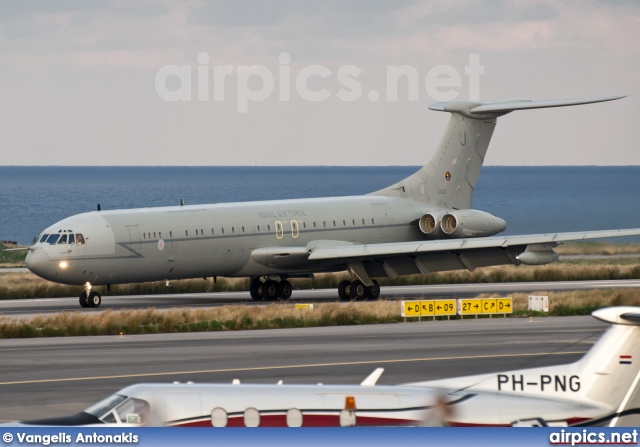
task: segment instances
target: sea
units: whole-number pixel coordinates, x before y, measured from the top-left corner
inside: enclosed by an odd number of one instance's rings
[[[179,205],[182,199],[187,204],[197,204],[366,194],[394,183],[419,170],[418,166],[366,167],[341,166],[231,167],[126,167],[0,166],[0,240],[9,240],[28,245],[47,227],[70,215],[96,210],[98,203],[103,210]],[[509,167],[485,166],[482,170],[474,193],[473,207],[503,218],[507,223],[505,234],[527,234],[640,227],[640,166],[610,167],[580,166]],[[625,238],[624,241],[639,242],[640,238]]]

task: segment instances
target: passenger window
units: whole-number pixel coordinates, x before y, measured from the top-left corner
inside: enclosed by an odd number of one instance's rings
[[[232,233],[235,233],[235,230],[233,226],[232,229]]]
[[[214,230],[215,229],[211,228],[211,234],[214,235]]]
[[[343,220],[343,226],[346,226],[346,220]]]
[[[259,233],[260,229],[260,225],[257,226],[257,230]]]
[[[270,229],[270,225],[268,225],[268,231],[272,231]]]
[[[326,221],[323,221],[323,227],[326,227]]]
[[[75,235],[73,234],[69,234],[68,237],[68,243],[71,245],[75,245]]]
[[[335,228],[336,224],[335,220],[333,220],[333,221],[333,225]]]
[[[172,237],[172,231],[170,231],[170,237]]]
[[[188,238],[188,230],[185,230],[185,234]]]
[[[355,227],[355,219],[352,219],[352,223]]]
[[[153,234],[154,240],[156,237],[156,232],[154,232]]]
[[[223,235],[225,233],[224,228],[223,226],[221,230],[222,232]]]
[[[314,220],[313,225],[313,227],[316,228],[316,223]]]
[[[58,244],[66,244],[67,242],[67,234],[63,234],[60,239],[59,238]]]
[[[373,225],[374,224],[375,224],[373,217],[371,220]]]
[[[162,238],[161,233],[160,231],[159,234],[159,238]]]
[[[76,234],[76,244],[81,245],[81,244],[85,244],[85,242],[84,238],[82,234]]]
[[[244,234],[245,230],[244,226],[242,226],[242,227],[242,231]]]
[[[363,217],[362,222],[362,224],[365,225],[365,220]]]
[[[58,240],[60,236],[59,234],[53,234],[47,239],[47,243],[52,244],[50,245],[55,245]]]
[[[199,234],[197,229],[195,230],[196,232],[196,236],[198,236],[198,234]]]
[[[39,241],[41,243],[45,242],[46,240],[49,236],[49,234],[44,234]]]

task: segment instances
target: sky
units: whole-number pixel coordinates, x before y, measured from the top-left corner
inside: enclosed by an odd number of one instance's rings
[[[629,95],[618,101],[577,107],[515,112],[499,119],[485,163],[489,165],[640,165],[640,145],[633,135],[640,112],[640,1],[457,0],[428,1],[332,0],[302,2],[293,0],[177,1],[7,1],[0,2],[0,165],[425,165],[438,144],[450,114],[428,110],[430,104],[444,100],[553,99],[616,95]],[[394,77],[399,70],[408,75]]]

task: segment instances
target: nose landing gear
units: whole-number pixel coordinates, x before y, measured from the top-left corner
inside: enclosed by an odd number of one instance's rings
[[[101,295],[95,291],[91,291],[92,287],[88,281],[85,285],[85,291],[80,295],[79,299],[79,303],[82,308],[98,308],[101,304]]]

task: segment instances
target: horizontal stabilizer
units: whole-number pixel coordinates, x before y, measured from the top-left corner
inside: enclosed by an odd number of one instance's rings
[[[462,101],[453,101],[438,103],[429,106],[430,110],[458,113],[466,117],[480,119],[496,118],[516,110],[521,110],[570,106],[587,104],[610,101],[623,98],[626,96],[608,96],[604,97],[598,97],[552,100],[506,99],[508,100],[482,102]]]
[[[629,325],[634,326],[640,326],[640,307],[622,306],[618,306],[616,307],[612,307],[600,309],[592,312],[592,316],[597,319],[613,324]]]

